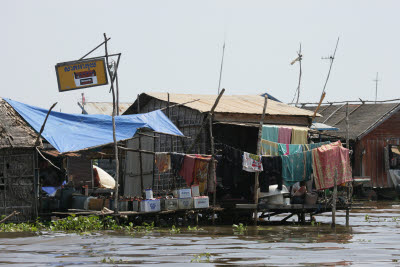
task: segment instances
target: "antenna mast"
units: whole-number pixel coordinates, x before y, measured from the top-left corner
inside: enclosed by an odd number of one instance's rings
[[[295,92],[295,94],[291,102],[292,103],[293,103],[297,93],[297,98],[295,106],[297,106],[299,101],[300,92],[300,88],[302,73],[302,67],[301,63],[303,54],[302,56],[301,51],[301,44],[300,42],[300,47],[298,53],[297,51],[298,56],[297,58],[293,60],[290,64],[292,65],[296,63],[298,60],[299,64],[299,75],[298,86]]]
[[[220,92],[220,88],[222,76],[223,66],[224,59],[225,45],[225,39],[224,42],[222,54],[222,57],[220,69],[219,83],[218,86],[218,95]]]
[[[378,72],[376,74],[376,78],[372,81],[374,81],[376,86],[375,90],[376,88],[375,95],[375,105],[377,102],[377,97],[378,87],[378,83],[380,80],[378,78]]]

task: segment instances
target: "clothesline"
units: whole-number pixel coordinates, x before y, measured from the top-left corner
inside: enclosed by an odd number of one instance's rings
[[[222,147],[222,154],[224,161],[218,163],[227,164],[231,165],[232,169],[236,169],[236,173],[231,174],[235,176],[240,169],[249,172],[265,172],[266,175],[273,173],[280,181],[284,180],[287,185],[291,185],[297,182],[309,180],[312,172],[318,182],[316,185],[317,189],[325,189],[333,186],[333,177],[336,169],[338,185],[352,180],[351,171],[348,149],[342,147],[341,142],[340,141],[330,144],[326,142],[322,143],[303,145],[297,145],[299,149],[292,150],[289,148],[284,154],[279,156],[259,155],[252,154],[222,143],[215,144]],[[175,176],[179,176],[183,177],[189,186],[195,183],[204,183],[201,187],[203,192],[213,192],[212,188],[205,184],[213,184],[216,180],[215,175],[209,174],[209,163],[211,159],[211,155],[198,155],[177,153],[171,152],[156,152],[155,162],[159,171],[162,172],[172,169]],[[232,176],[226,179],[233,179]]]

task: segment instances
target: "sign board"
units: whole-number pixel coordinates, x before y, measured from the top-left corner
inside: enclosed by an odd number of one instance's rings
[[[58,86],[60,92],[97,86],[109,84],[108,83],[106,68],[104,58],[96,59],[58,63],[55,67],[57,76]]]

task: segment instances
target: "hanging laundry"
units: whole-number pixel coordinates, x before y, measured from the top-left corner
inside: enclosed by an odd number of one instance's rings
[[[239,176],[242,170],[242,160],[243,162],[242,156],[243,152],[239,150],[226,145],[222,145],[222,158],[220,163],[222,167],[218,168],[221,172],[221,169],[222,168],[222,174],[221,175],[222,179],[222,183],[225,188],[232,188],[234,183],[235,178]]]
[[[199,184],[199,192],[201,193],[205,193],[207,189],[207,184],[209,172],[209,164],[212,156],[204,157],[197,156],[195,160],[194,171],[194,183]]]
[[[287,144],[291,144],[292,127],[279,127],[278,138],[278,143]]]
[[[279,128],[278,126],[270,125],[263,125],[262,130],[262,139],[277,143],[278,141],[279,132]]]
[[[292,154],[299,153],[303,152],[303,146],[301,145],[282,144],[278,144],[278,151],[279,155],[288,155]]]
[[[295,127],[292,129],[291,144],[307,144],[307,141],[308,129]]]
[[[262,155],[273,156],[277,156],[279,155],[278,148],[278,143],[269,141],[264,139],[261,139],[261,153]]]
[[[314,174],[316,188],[319,190],[322,190],[330,188],[334,186],[334,177],[336,174],[337,185],[348,182],[352,180],[352,172],[350,164],[349,150],[341,146],[340,141],[327,145],[322,146],[319,148],[312,150],[312,158],[313,162],[312,166]]]
[[[173,173],[176,177],[178,176],[183,164],[184,159],[185,155],[186,154],[171,152],[170,155],[171,169]]]
[[[291,186],[297,182],[310,180],[310,178],[312,171],[312,156],[311,151],[304,152],[288,155],[281,156],[282,158],[282,176],[284,181],[286,185]]]
[[[195,161],[196,157],[193,155],[185,155],[182,167],[179,173],[179,175],[183,177],[183,178],[186,182],[187,186],[189,186],[190,187],[193,182],[194,178],[194,171]]]
[[[256,155],[245,152],[243,154],[243,170],[250,172],[259,172],[263,171],[263,168],[261,160],[262,157],[260,155]]]
[[[308,148],[310,148],[307,150],[312,150],[316,148],[320,147],[324,145],[330,144],[331,142],[329,141],[325,141],[327,142],[322,142],[318,143],[308,144]]]
[[[163,173],[171,169],[171,161],[170,154],[166,152],[156,152],[155,155],[155,163],[159,172],[162,173]]]
[[[278,189],[282,191],[282,158],[279,156],[273,156],[275,157],[267,156],[263,156],[262,158],[263,172],[260,173],[260,191],[263,192],[269,192],[269,186],[274,184],[278,184]]]

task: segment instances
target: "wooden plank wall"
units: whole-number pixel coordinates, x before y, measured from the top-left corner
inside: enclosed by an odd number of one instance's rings
[[[388,182],[387,173],[385,169],[385,163],[384,148],[389,144],[400,144],[400,111],[399,111],[364,137],[357,143],[355,153],[355,174],[360,174],[363,176],[370,176],[373,187],[385,188],[391,186]],[[358,161],[360,161],[363,150],[365,153],[362,158],[362,167]]]

